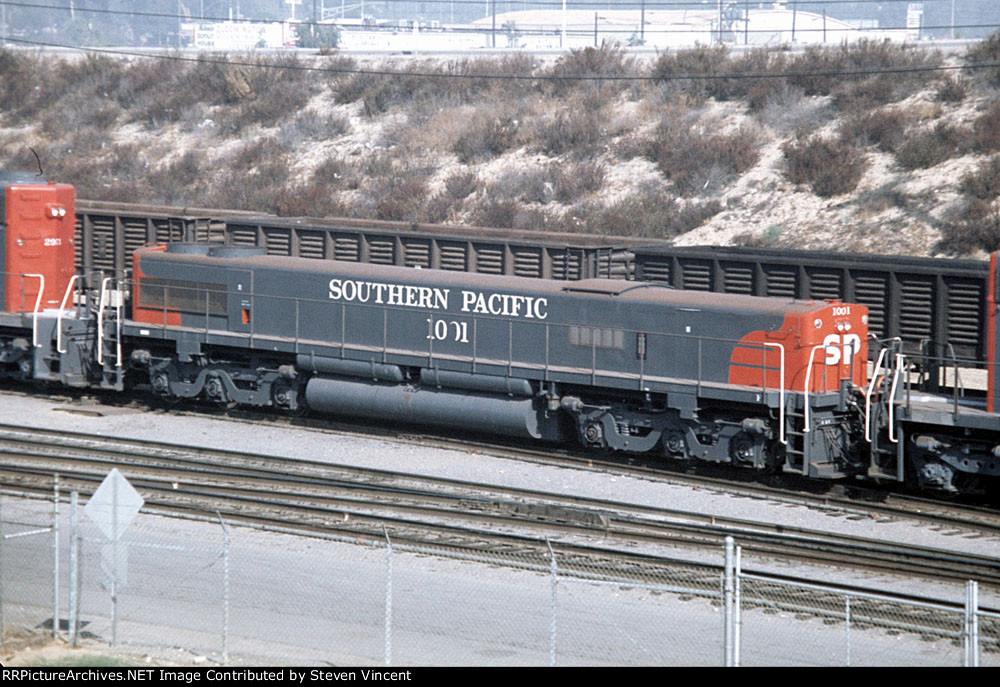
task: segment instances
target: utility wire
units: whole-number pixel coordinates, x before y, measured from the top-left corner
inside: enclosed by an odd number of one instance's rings
[[[726,79],[757,79],[852,76],[868,76],[930,72],[945,72],[970,69],[983,69],[1000,68],[1000,61],[976,63],[964,65],[944,65],[800,72],[696,74],[681,74],[665,76],[643,75],[618,76],[614,75],[560,75],[546,74],[530,75],[508,74],[486,74],[451,72],[425,72],[345,67],[324,67],[301,64],[254,62],[207,57],[203,54],[191,57],[175,54],[150,53],[116,49],[86,47],[0,36],[0,40],[40,47],[67,49],[89,53],[194,63],[319,73],[338,75],[364,75],[386,77],[405,77],[471,79],[507,81],[604,82],[708,81]]]

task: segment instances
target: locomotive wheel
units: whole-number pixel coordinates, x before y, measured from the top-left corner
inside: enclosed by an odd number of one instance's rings
[[[753,465],[755,453],[755,439],[746,432],[741,432],[732,437],[729,443],[729,451],[730,457],[734,464],[741,465]]]
[[[308,409],[305,403],[305,397],[299,393],[298,388],[286,380],[280,379],[272,383],[271,398],[273,406],[284,414],[296,417],[305,415]],[[290,406],[294,399],[296,408],[291,410]]]

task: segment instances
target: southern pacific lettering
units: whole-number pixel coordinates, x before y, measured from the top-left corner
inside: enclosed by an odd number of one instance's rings
[[[338,301],[433,310],[450,310],[451,289],[333,278],[329,283],[329,298]],[[465,290],[461,290],[459,295],[461,302],[460,312],[509,317],[522,317],[528,319],[547,319],[547,298],[501,293],[487,293]]]

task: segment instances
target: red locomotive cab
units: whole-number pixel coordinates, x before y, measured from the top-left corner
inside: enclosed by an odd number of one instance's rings
[[[7,185],[4,195],[2,243],[4,272],[2,299],[4,310],[13,313],[35,312],[50,308],[58,308],[75,272],[75,196],[73,187],[65,184],[15,184]]]

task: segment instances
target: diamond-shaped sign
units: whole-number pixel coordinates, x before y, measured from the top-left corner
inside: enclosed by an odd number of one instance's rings
[[[84,508],[85,514],[96,524],[107,539],[116,542],[131,523],[144,503],[144,499],[140,495],[116,468],[113,468],[95,492]]]

